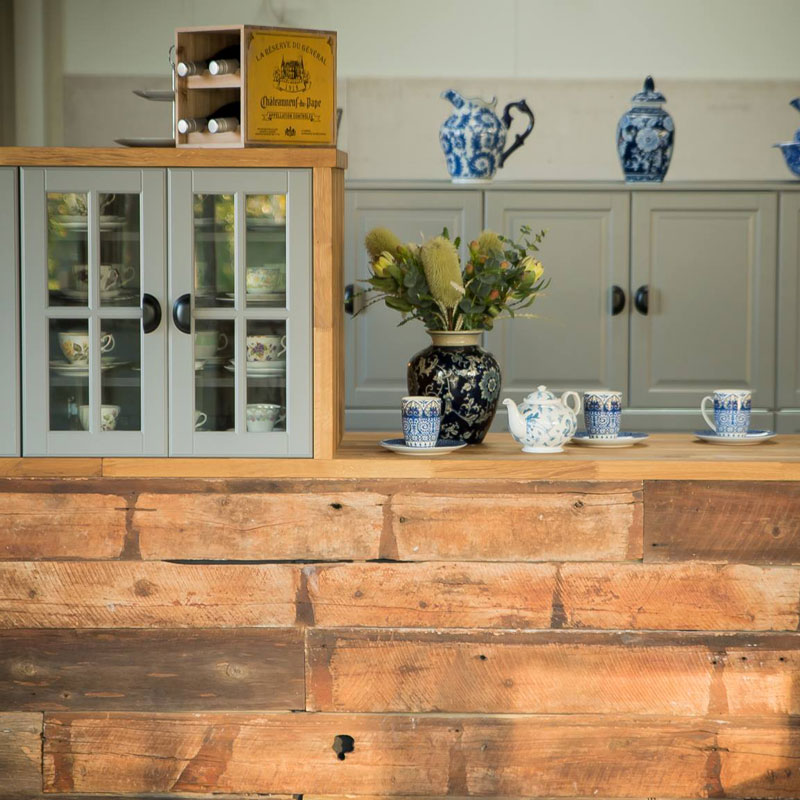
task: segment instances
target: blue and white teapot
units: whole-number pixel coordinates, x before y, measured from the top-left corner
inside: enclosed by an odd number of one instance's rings
[[[497,169],[502,167],[510,155],[522,145],[534,128],[534,116],[524,99],[507,105],[504,109],[502,119],[495,114],[496,98],[488,102],[478,98],[467,99],[453,89],[442,92],[442,97],[450,101],[456,109],[445,121],[440,128],[440,140],[452,181],[459,183],[487,182],[492,179]],[[508,149],[504,149],[511,120],[511,108],[516,108],[528,117],[529,122],[526,132],[516,135],[514,142]]]

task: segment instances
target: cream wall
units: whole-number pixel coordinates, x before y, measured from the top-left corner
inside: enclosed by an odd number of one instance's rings
[[[800,58],[796,39],[800,24],[800,0],[442,0],[15,0],[15,8],[24,6],[25,35],[39,36],[39,52],[58,54],[58,65],[44,69],[41,54],[17,87],[29,106],[20,127],[32,143],[108,144],[120,136],[170,135],[168,107],[134,98],[130,89],[169,86],[167,56],[175,27],[239,22],[334,29],[339,35],[340,104],[345,108],[340,144],[350,152],[349,178],[446,178],[436,133],[449,110],[438,94],[448,86],[487,97],[497,95],[501,105],[524,96],[537,114],[536,128],[525,147],[509,160],[504,179],[618,179],[620,174],[613,145],[615,123],[646,74],[653,74],[677,123],[676,148],[669,179],[776,179],[790,177],[772,143],[790,138],[800,119],[787,102],[800,94]],[[37,105],[37,97],[64,111],[63,119]],[[36,24],[37,7],[45,19]]]

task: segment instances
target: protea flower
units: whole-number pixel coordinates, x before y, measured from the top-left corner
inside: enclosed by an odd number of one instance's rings
[[[427,283],[433,298],[444,307],[450,309],[455,307],[463,295],[463,283],[460,268],[460,260],[457,250],[450,240],[442,236],[438,236],[425,243],[420,250],[420,255]]]

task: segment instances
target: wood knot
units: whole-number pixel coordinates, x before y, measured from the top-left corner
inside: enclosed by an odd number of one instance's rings
[[[341,503],[337,502],[332,502],[334,503],[330,503],[330,508],[331,508],[335,510],[340,510],[344,507]]]
[[[237,664],[228,664],[226,668],[225,673],[228,677],[236,679],[240,679],[244,678],[246,674],[246,670],[241,666]]]
[[[575,509],[580,509],[584,507],[584,502],[580,500],[576,500],[573,505]]]
[[[339,760],[344,761],[347,753],[354,752],[354,738],[348,735],[338,735],[334,737],[332,748],[336,754]]]
[[[144,597],[148,597],[155,593],[157,585],[145,579],[139,579],[134,585],[134,592],[137,596]]]

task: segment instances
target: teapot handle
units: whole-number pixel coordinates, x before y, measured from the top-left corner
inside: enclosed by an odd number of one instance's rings
[[[580,413],[581,407],[581,401],[580,397],[576,392],[572,391],[567,391],[562,395],[561,400],[566,407],[573,411],[576,415]],[[568,400],[571,396],[575,398],[575,407],[573,408],[569,405]]]
[[[510,128],[512,119],[511,118],[510,109],[516,108],[526,115],[529,120],[528,129],[522,134],[517,134],[514,143],[504,152],[500,156],[498,162],[498,167],[502,168],[505,162],[510,155],[522,145],[533,129],[535,121],[533,113],[527,104],[525,99],[519,101],[510,103],[504,109],[502,118],[502,122],[506,129]]]

